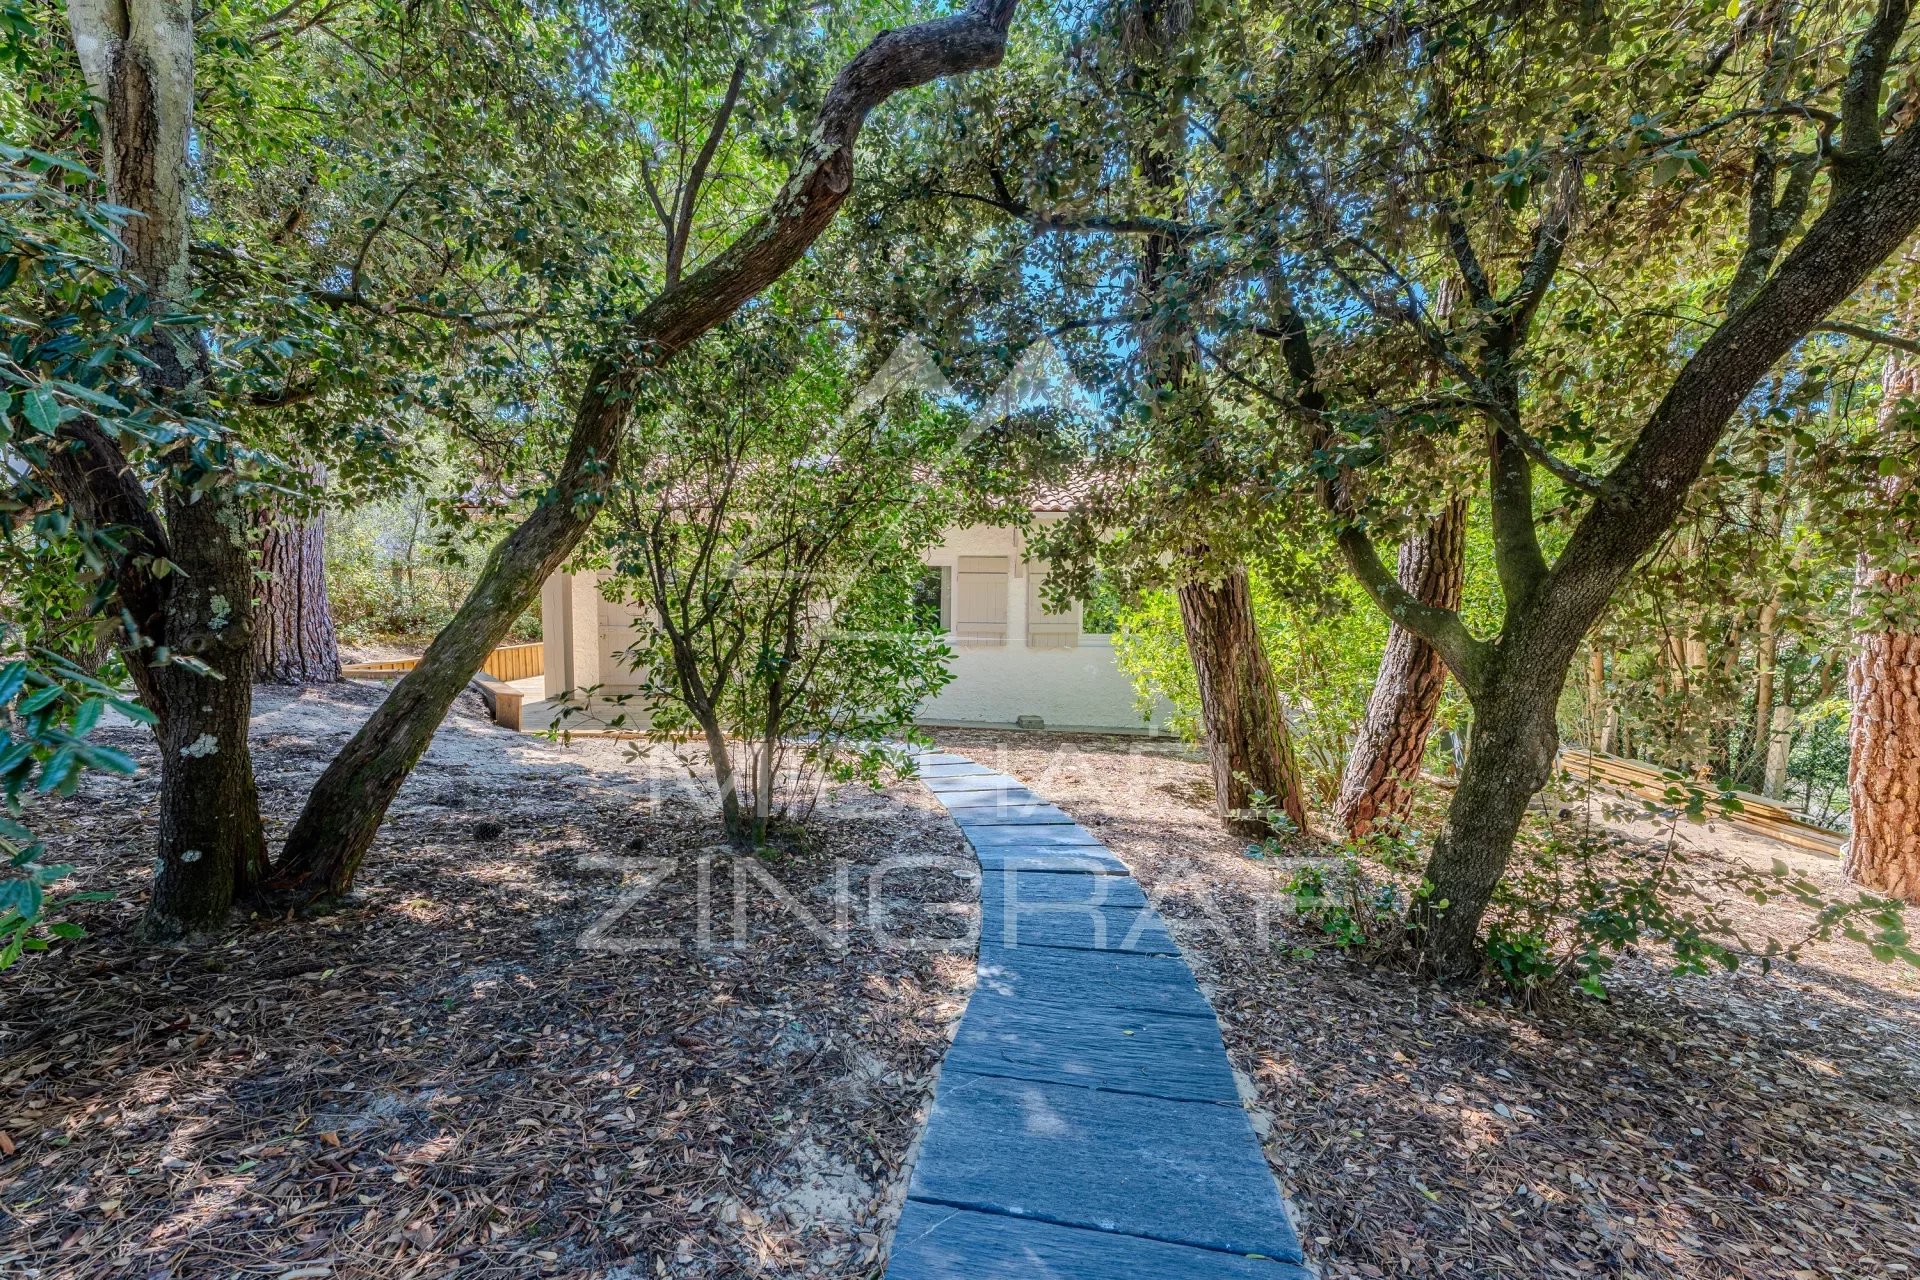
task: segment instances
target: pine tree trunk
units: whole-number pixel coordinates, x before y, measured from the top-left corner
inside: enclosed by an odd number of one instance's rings
[[[1784,795],[1787,784],[1793,733],[1794,712],[1792,707],[1776,703],[1772,709],[1761,790],[1763,795],[1778,798]]]
[[[1920,632],[1902,624],[1920,604],[1920,574],[1896,573],[1863,554],[1856,569],[1856,609],[1892,619],[1891,623],[1870,624],[1860,637],[1847,671],[1851,709],[1849,786],[1852,826],[1844,868],[1849,878],[1864,887],[1920,905]],[[1883,381],[1882,422],[1890,427],[1902,401],[1920,394],[1920,362],[1897,354],[1889,359]],[[1907,529],[1897,544],[1911,548],[1920,537],[1920,530]],[[1900,497],[1901,480],[1889,484],[1889,503]]]
[[[1755,662],[1756,669],[1752,736],[1735,782],[1742,786],[1763,785],[1770,759],[1774,720],[1778,647],[1777,629],[1779,596],[1777,590],[1759,612]]]
[[[1217,582],[1195,581],[1182,585],[1177,592],[1188,649],[1194,663],[1214,784],[1216,812],[1232,830],[1255,836],[1269,834],[1269,825],[1250,812],[1254,792],[1261,792],[1302,832],[1310,830],[1300,777],[1273,676],[1255,621],[1246,571],[1237,567]]]
[[[338,682],[342,677],[335,630],[331,616],[325,576],[324,516],[318,510],[306,517],[277,507],[263,507],[255,513],[259,573],[254,613],[254,677],[258,682],[291,685],[318,685]],[[325,468],[315,467],[308,472],[317,489],[325,480]]]
[[[1352,838],[1365,838],[1381,821],[1404,821],[1412,802],[1411,784],[1417,777],[1447,677],[1445,662],[1427,641],[1396,624],[1391,627],[1372,694],[1342,782],[1336,809],[1337,817]],[[1398,580],[1425,603],[1457,610],[1463,587],[1466,510],[1464,499],[1454,499],[1428,528],[1406,539],[1399,552]]]

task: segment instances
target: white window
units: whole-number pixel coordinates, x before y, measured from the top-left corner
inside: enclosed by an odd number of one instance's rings
[[[960,556],[955,573],[951,616],[953,636],[962,643],[999,644],[1005,643],[1008,617],[1009,559],[1004,556]]]

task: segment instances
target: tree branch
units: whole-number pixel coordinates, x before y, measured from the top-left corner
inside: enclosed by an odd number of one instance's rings
[[[1468,298],[1477,308],[1492,303],[1493,297],[1490,281],[1472,245],[1470,237],[1451,200],[1443,200],[1440,205],[1446,225],[1448,246],[1460,271]]]
[[[1595,616],[1617,584],[1678,514],[1690,486],[1722,436],[1728,420],[1762,377],[1866,280],[1870,273],[1903,245],[1920,225],[1920,126],[1910,125],[1896,137],[1861,181],[1833,197],[1773,275],[1690,358],[1606,481],[1606,493],[1579,523],[1552,573],[1551,594],[1579,616]]]
[[[678,282],[691,235],[698,198],[708,168],[723,136],[740,94],[746,70],[746,59],[740,58],[736,62],[721,104],[679,194],[676,219],[671,227],[665,273],[666,286],[670,287]]]
[[[937,189],[928,193],[937,197],[983,204],[1021,221],[1036,233],[1076,234],[1094,233],[1162,236],[1175,241],[1184,241],[1219,232],[1223,228],[1211,223],[1184,223],[1176,220],[1135,214],[1077,214],[1036,212],[1031,206],[1004,192],[991,196],[960,190]]]
[[[1431,643],[1472,699],[1484,689],[1489,646],[1471,635],[1457,611],[1427,604],[1405,588],[1382,561],[1372,541],[1359,524],[1348,489],[1345,467],[1328,459],[1330,471],[1323,468],[1317,491],[1322,505],[1336,521],[1336,540],[1353,574],[1377,606],[1394,622]],[[1297,393],[1292,407],[1270,390],[1248,380],[1242,380],[1273,402],[1302,413],[1309,419],[1314,452],[1324,457],[1331,439],[1324,394],[1318,386],[1317,357],[1307,325],[1277,273],[1269,272],[1266,278],[1269,299],[1277,314],[1272,325],[1255,331],[1278,342]]]
[[[1920,356],[1920,339],[1904,337],[1850,322],[1832,321],[1814,325],[1815,331],[1848,336],[1870,343],[1884,346]]]
[[[1558,190],[1533,231],[1533,248],[1519,282],[1498,302],[1508,353],[1528,336],[1532,320],[1554,279],[1563,256],[1580,190],[1579,166],[1570,165],[1560,171]]]
[[[1842,92],[1840,129],[1834,156],[1834,181],[1837,192],[1853,188],[1882,154],[1880,100],[1890,57],[1905,29],[1912,0],[1879,0],[1874,18],[1854,48]]]
[[[1489,644],[1472,636],[1457,611],[1427,604],[1403,586],[1382,560],[1371,538],[1357,526],[1349,523],[1338,530],[1335,538],[1354,576],[1379,609],[1395,623],[1428,642],[1439,653],[1472,702],[1485,691]]]

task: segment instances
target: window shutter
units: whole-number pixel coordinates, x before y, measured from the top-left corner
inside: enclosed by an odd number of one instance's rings
[[[1037,563],[1027,577],[1027,642],[1031,649],[1070,649],[1079,647],[1081,606],[1078,601],[1071,601],[1066,610],[1059,613],[1046,612],[1044,601],[1044,589],[1048,571]]]
[[[1003,556],[960,556],[955,576],[952,634],[960,641],[987,644],[1005,643],[1007,625],[1009,572],[1008,558]]]

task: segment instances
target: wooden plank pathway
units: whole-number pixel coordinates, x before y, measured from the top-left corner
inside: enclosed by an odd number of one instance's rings
[[[1310,1280],[1281,1196],[1240,1100],[1215,1018],[1172,938],[1123,864],[1093,835],[1012,778],[951,753],[921,755],[920,776],[953,816],[981,861],[982,913],[977,984],[942,1070],[886,1275],[887,1280]]]

